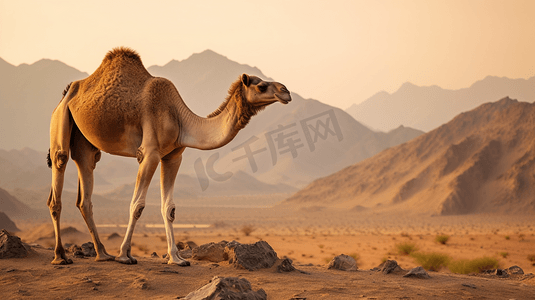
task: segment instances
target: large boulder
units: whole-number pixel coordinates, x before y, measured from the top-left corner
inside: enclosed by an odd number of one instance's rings
[[[18,236],[11,235],[7,230],[1,228],[0,233],[0,259],[9,258],[22,258],[28,256],[28,250],[24,246],[21,240]]]
[[[206,260],[218,263],[225,260],[228,260],[228,255],[225,251],[226,242],[215,243],[211,242],[212,243],[204,244],[192,249],[192,258],[198,260]]]
[[[277,254],[269,244],[264,241],[260,241],[253,244],[241,244],[235,241],[227,243],[225,250],[229,259],[229,264],[233,264],[237,268],[245,269],[252,271],[263,268],[269,268],[273,266],[278,259]]]
[[[328,269],[334,269],[346,271],[357,271],[358,267],[357,266],[356,261],[353,257],[343,254],[342,254],[335,257],[330,261],[328,265]]]
[[[262,289],[253,292],[250,282],[244,278],[232,277],[223,277],[215,276],[208,284],[193,292],[187,295],[183,300],[194,300],[227,299],[254,300],[267,300],[267,293]]]

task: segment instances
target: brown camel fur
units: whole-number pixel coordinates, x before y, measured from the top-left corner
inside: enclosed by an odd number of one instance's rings
[[[161,211],[164,221],[168,244],[169,264],[189,265],[189,262],[180,257],[174,239],[172,223],[175,218],[175,207],[172,192],[184,149],[188,147],[207,150],[217,148],[229,143],[259,110],[277,101],[286,104],[291,101],[290,92],[281,83],[264,81],[257,77],[244,74],[230,86],[228,97],[219,108],[206,118],[195,115],[185,104],[174,85],[167,79],[151,76],[143,65],[138,54],[127,48],[116,48],[108,53],[97,70],[85,79],[73,82],[66,90],[62,99],[52,114],[50,134],[49,165],[52,169],[52,184],[48,202],[56,236],[55,257],[51,264],[67,264],[73,262],[66,257],[61,241],[60,230],[61,198],[65,169],[70,153],[78,169],[78,198],[76,203],[90,231],[97,254],[97,261],[115,260],[122,263],[134,264],[138,261],[131,255],[131,241],[135,225],[145,206],[145,199],[148,187],[157,166],[161,161],[161,180],[162,200]],[[108,254],[99,238],[92,214],[93,171],[101,155],[101,150],[111,154],[137,158],[139,168],[130,209],[129,221],[125,237],[117,257]]]

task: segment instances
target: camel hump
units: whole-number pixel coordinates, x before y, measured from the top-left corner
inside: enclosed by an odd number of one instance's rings
[[[104,59],[104,61],[110,61],[118,59],[129,59],[137,61],[141,63],[141,59],[138,53],[134,50],[130,48],[126,47],[118,47],[113,49],[107,53]]]

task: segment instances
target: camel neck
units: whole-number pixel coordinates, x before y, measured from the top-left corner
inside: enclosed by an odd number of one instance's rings
[[[197,115],[187,109],[180,113],[180,138],[179,142],[180,146],[189,147],[204,150],[209,150],[218,148],[223,146],[230,142],[237,134],[241,128],[237,126],[239,122],[239,110],[237,106],[237,100],[234,94],[224,106],[218,109],[218,113],[214,116],[205,118]]]

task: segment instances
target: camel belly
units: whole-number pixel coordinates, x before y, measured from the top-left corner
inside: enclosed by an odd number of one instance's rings
[[[137,126],[127,124],[121,116],[112,116],[104,114],[89,117],[74,113],[72,113],[74,120],[80,131],[89,142],[97,148],[105,152],[116,155],[135,157],[137,150],[141,143],[142,135]]]

